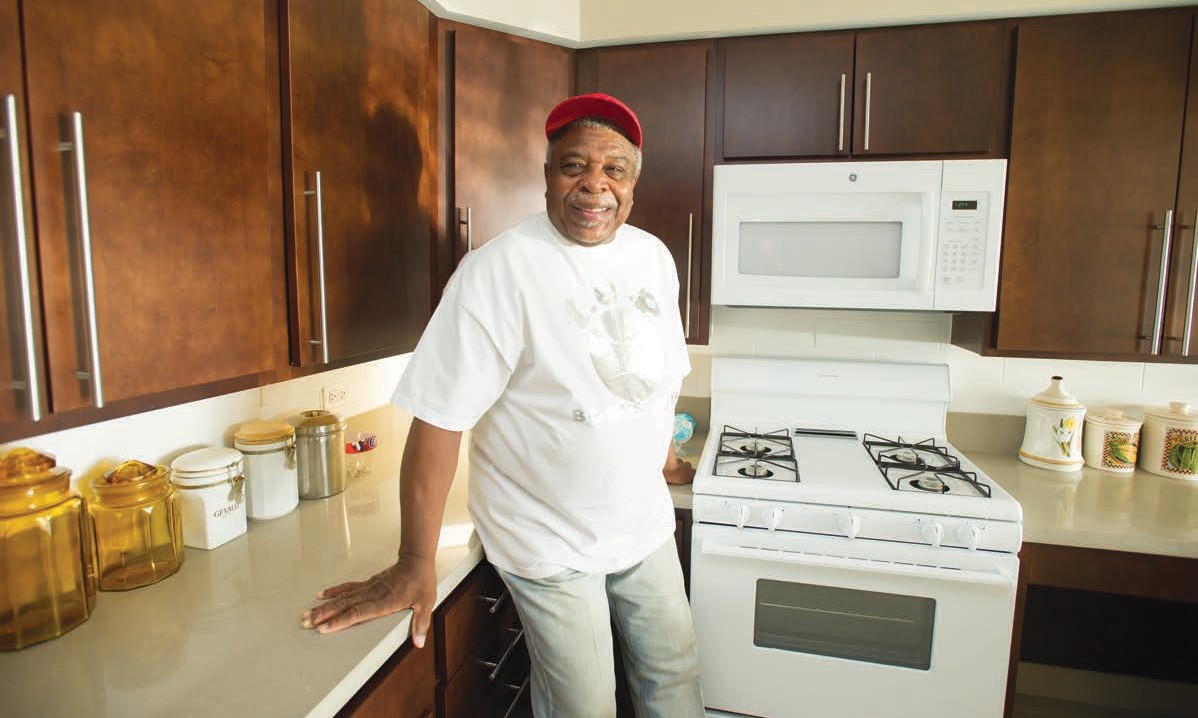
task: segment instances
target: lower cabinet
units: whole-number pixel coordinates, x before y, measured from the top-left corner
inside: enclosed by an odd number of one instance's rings
[[[415,649],[409,641],[395,653],[339,712],[338,718],[372,718],[376,717],[401,718],[432,718],[437,715],[436,710],[437,677],[435,657],[439,652],[439,636],[433,634],[428,637],[424,649]]]

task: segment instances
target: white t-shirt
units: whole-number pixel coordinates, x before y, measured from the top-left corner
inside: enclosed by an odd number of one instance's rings
[[[453,275],[395,392],[393,402],[430,424],[453,431],[471,429],[469,509],[490,561],[502,569],[527,578],[543,578],[565,569],[601,573],[616,572],[639,562],[674,532],[672,501],[662,475],[680,382],[690,369],[677,303],[679,286],[672,258],[658,238],[625,224],[605,245],[582,246],[562,238],[542,211],[468,254]]]

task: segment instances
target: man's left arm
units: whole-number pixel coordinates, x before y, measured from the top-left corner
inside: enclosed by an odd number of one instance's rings
[[[683,485],[692,483],[695,473],[695,469],[690,463],[678,458],[675,451],[672,439],[669,443],[666,462],[663,468],[663,474],[667,484]]]

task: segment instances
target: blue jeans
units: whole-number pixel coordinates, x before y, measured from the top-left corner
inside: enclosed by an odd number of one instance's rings
[[[499,574],[508,587],[521,620],[532,664],[531,686],[534,715],[543,718],[610,718],[616,715],[612,623],[616,626],[634,706],[638,718],[698,718],[704,715],[699,679],[697,646],[675,545],[672,538],[634,567],[612,574],[589,574],[568,570],[544,579],[524,579],[500,570]]]

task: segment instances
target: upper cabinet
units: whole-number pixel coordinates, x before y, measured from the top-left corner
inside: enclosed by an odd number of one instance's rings
[[[723,76],[723,108],[722,157],[726,160],[780,158],[831,158],[847,156],[940,155],[983,157],[1005,157],[1011,52],[1011,28],[1004,22],[980,22],[877,30],[733,38],[719,41]]]
[[[412,350],[431,313],[433,254],[437,226],[436,59],[431,14],[416,0],[369,0],[347,3],[334,0],[282,0],[284,184],[287,212],[287,250],[292,364],[309,367]]]
[[[274,3],[227,0],[183,4],[161,0],[139,3],[136,13],[121,4],[43,0],[21,3],[19,19],[16,0],[0,1],[0,96],[3,100],[3,198],[0,263],[5,283],[0,308],[4,342],[0,347],[0,422],[26,422],[17,434],[39,433],[34,417],[83,411],[74,424],[100,417],[89,409],[178,389],[236,379],[255,386],[258,374],[273,369],[273,346],[284,337],[274,323],[272,283],[281,278],[271,263],[282,248],[273,220],[281,209],[271,181],[278,169],[277,66],[264,29],[274,22]]]
[[[490,30],[447,22],[442,37],[452,62],[446,73],[447,93],[453,109],[449,124],[453,154],[451,186],[453,191],[451,225],[456,227],[455,261],[534,212],[545,210],[545,183],[544,166],[546,158],[545,117],[553,106],[572,93],[572,52],[567,49]]]
[[[628,223],[658,236],[673,255],[680,283],[679,306],[688,343],[707,343],[709,320],[709,291],[706,285],[710,252],[707,202],[711,160],[708,156],[707,125],[708,72],[714,55],[714,43],[704,41],[606,48],[581,51],[577,60],[577,92],[601,91],[619,98],[636,112],[644,133],[644,168],[635,188],[635,199]]]
[[[1193,13],[1189,9],[1071,16],[1031,20],[1020,23],[1000,293],[993,347],[1000,354],[1033,354],[1135,360],[1157,357],[1177,361],[1194,354],[1195,226],[1198,215],[1198,156],[1192,47]]]

